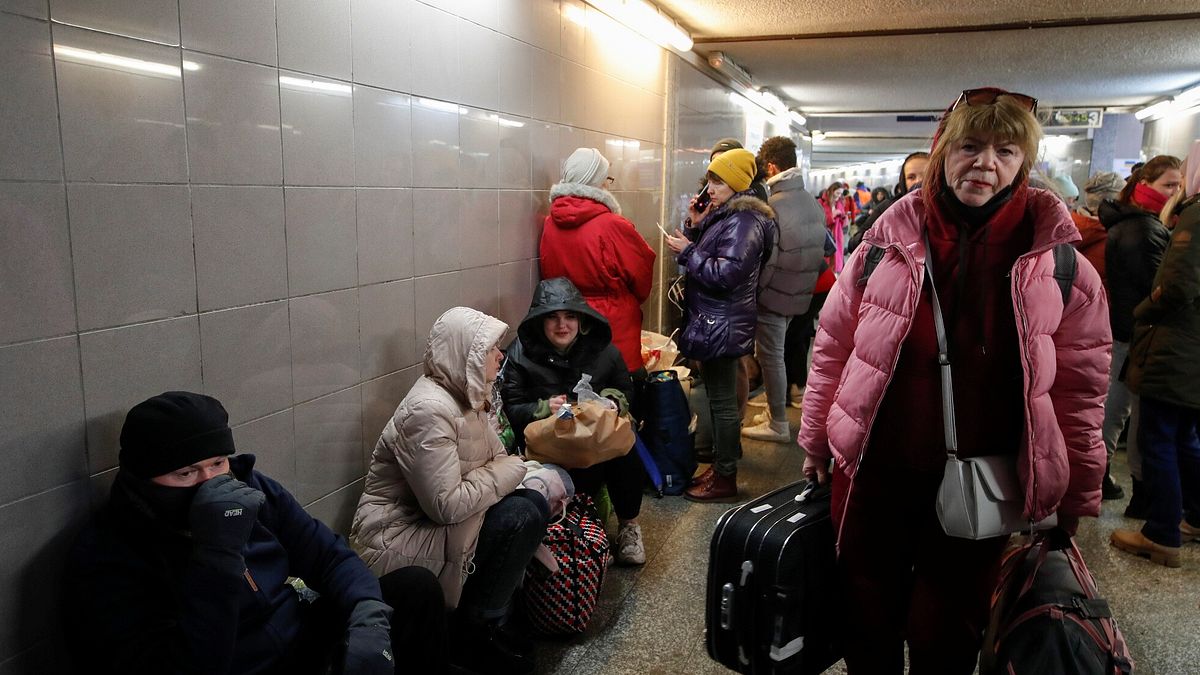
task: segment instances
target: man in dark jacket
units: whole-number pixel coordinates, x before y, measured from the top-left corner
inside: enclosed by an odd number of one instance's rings
[[[517,447],[525,448],[525,428],[533,421],[547,418],[558,412],[562,405],[575,400],[574,389],[584,374],[591,376],[590,385],[595,393],[613,400],[622,414],[628,411],[633,385],[619,350],[612,344],[610,326],[603,316],[587,304],[579,290],[565,276],[541,281],[536,289],[530,309],[518,328],[518,336],[508,348],[501,378],[501,393],[505,412],[514,432]],[[633,566],[646,561],[638,518],[640,510],[644,472],[637,453],[630,453],[584,469],[572,469],[570,473],[577,492],[595,496],[605,483],[619,522],[616,550],[617,562]]]
[[[756,354],[762,369],[768,415],[762,423],[742,429],[742,435],[753,439],[783,442],[792,441],[786,414],[788,384],[784,360],[785,338],[791,318],[806,314],[811,303],[813,290],[822,265],[825,237],[824,212],[814,198],[804,190],[803,173],[796,168],[796,146],[790,138],[778,136],[765,140],[758,153],[758,161],[765,165],[770,191],[769,203],[776,213],[777,234],[775,244],[759,278],[757,302]]]
[[[67,563],[67,636],[80,673],[194,673],[198,674],[301,673],[392,674],[399,659],[405,672],[443,672],[446,656],[443,599],[434,575],[422,568],[407,568],[378,581],[342,539],[313,517],[278,483],[253,469],[254,455],[231,456],[235,450],[227,414],[217,399],[188,392],[167,392],[138,404],[128,413],[121,434],[120,466],[108,503],[77,541]]]
[[[1143,475],[1149,498],[1145,524],[1140,531],[1117,529],[1111,535],[1111,543],[1122,550],[1149,557],[1152,561],[1168,567],[1181,567],[1181,542],[1200,539],[1200,349],[1200,249],[1195,241],[1200,235],[1200,200],[1185,204],[1148,297],[1141,301],[1134,311],[1135,322],[1126,376],[1129,388],[1140,396],[1139,434]]]
[[[1129,351],[1134,325],[1134,308],[1150,294],[1155,274],[1162,260],[1169,238],[1169,232],[1156,215],[1134,204],[1109,199],[1099,204],[1098,217],[1107,231],[1105,250],[1105,284],[1109,295],[1110,322],[1113,338],[1112,363],[1102,434],[1110,459],[1127,419],[1132,431],[1136,424],[1130,413],[1139,405],[1120,377]],[[1127,445],[1128,459],[1133,491],[1126,513],[1128,517],[1146,517],[1146,492],[1142,486],[1142,470],[1136,435],[1132,435]],[[1122,498],[1123,492],[1106,471],[1102,488],[1104,499]]]

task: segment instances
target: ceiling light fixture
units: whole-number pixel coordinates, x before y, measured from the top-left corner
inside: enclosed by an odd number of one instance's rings
[[[681,52],[691,51],[694,43],[689,33],[680,27],[676,21],[646,0],[586,0],[586,2],[628,28],[663,47],[670,47]]]
[[[790,115],[791,119],[801,126],[805,126],[807,122],[807,118],[803,114],[797,110],[791,110]]]
[[[1141,109],[1135,112],[1136,119],[1140,120],[1144,120],[1153,116],[1160,116],[1168,112],[1173,109],[1174,103],[1172,99],[1166,99]]]

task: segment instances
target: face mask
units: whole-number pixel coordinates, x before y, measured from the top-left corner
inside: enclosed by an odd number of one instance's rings
[[[149,480],[141,479],[121,471],[118,475],[118,479],[135,500],[148,509],[151,515],[173,528],[180,530],[189,530],[188,516],[192,502],[202,483],[187,487],[174,487],[159,485]]]

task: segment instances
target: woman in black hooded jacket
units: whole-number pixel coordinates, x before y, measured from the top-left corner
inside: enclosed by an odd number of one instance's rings
[[[598,394],[616,402],[622,415],[628,411],[633,385],[621,353],[612,343],[609,323],[587,304],[579,290],[564,276],[540,281],[527,316],[520,323],[517,337],[508,348],[501,378],[501,394],[505,413],[512,427],[517,449],[525,448],[524,430],[528,424],[556,413],[560,406],[575,399],[574,388],[584,373],[591,376],[591,387]],[[620,525],[616,540],[617,560],[623,564],[642,564],[645,560],[640,528],[636,520],[640,510],[644,473],[638,454],[630,453],[588,468],[570,470],[577,492],[595,496],[605,483]]]

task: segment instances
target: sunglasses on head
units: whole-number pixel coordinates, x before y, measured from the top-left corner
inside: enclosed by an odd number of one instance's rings
[[[985,88],[964,90],[950,110],[956,109],[964,103],[969,106],[978,106],[994,104],[1000,96],[1009,97],[1031,113],[1036,113],[1038,99],[1021,93],[1009,92],[992,88]]]

